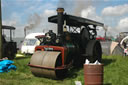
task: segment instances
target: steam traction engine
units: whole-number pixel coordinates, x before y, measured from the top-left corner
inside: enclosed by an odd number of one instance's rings
[[[38,46],[35,48],[35,52],[32,56],[29,65],[31,68],[32,73],[37,76],[49,77],[52,78],[63,78],[66,74],[70,66],[77,66],[82,65],[86,58],[93,62],[97,59],[100,63],[101,61],[102,51],[101,47],[100,42],[96,40],[96,36],[97,34],[96,30],[96,26],[103,26],[103,24],[98,22],[83,18],[66,14],[62,13],[64,12],[64,9],[62,8],[58,8],[57,11],[58,14],[54,16],[49,17],[48,20],[48,21],[53,23],[57,23],[58,27],[58,31],[57,35],[51,30],[49,30],[48,34],[47,32],[43,38],[43,42]]]

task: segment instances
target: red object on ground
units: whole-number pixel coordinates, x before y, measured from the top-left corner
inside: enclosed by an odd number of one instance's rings
[[[95,64],[97,65],[93,64],[84,64],[84,75],[85,85],[103,85],[103,64],[98,64],[100,65]]]

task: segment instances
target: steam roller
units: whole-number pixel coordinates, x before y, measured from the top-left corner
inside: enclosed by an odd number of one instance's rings
[[[48,18],[48,21],[52,23],[56,23],[58,27],[57,32],[57,34],[55,33],[51,30],[48,31],[50,32],[45,33],[45,36],[40,36],[36,37],[40,40],[41,44],[40,45],[35,47],[35,52],[31,57],[29,65],[32,73],[36,76],[49,77],[47,78],[60,79],[65,78],[69,68],[73,67],[77,67],[82,66],[85,60],[86,59],[87,59],[91,62],[95,62],[97,59],[100,63],[101,62],[102,52],[101,46],[99,41],[96,40],[96,34],[97,36],[96,27],[99,26],[103,27],[105,25],[101,23],[91,20],[88,19],[75,16],[64,13],[64,9],[62,8],[58,8],[57,11],[57,15],[52,16]]]

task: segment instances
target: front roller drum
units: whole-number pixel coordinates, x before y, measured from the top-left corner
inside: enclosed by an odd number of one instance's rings
[[[64,68],[60,69],[62,68],[55,69],[58,67],[61,67],[62,63],[61,54],[61,52],[47,51],[36,51],[32,56],[31,60],[30,61],[31,72],[36,76],[40,76],[45,77],[57,79],[63,78],[66,74],[67,73],[67,69],[62,69]]]

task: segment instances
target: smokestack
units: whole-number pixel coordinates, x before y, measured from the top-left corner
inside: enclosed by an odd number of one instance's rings
[[[24,29],[24,34],[25,38],[27,34],[27,29],[30,29],[30,26],[25,26]]]
[[[106,24],[103,28],[105,32],[104,36],[105,40],[107,36],[106,34],[108,29],[108,26]]]
[[[63,33],[63,25],[64,21],[63,16],[64,8],[57,8],[58,19],[57,23],[58,21],[58,28],[57,32],[58,30],[58,35],[64,34]]]
[[[24,28],[24,35],[26,38],[26,28]]]

